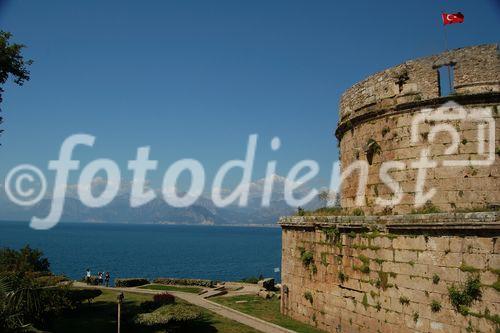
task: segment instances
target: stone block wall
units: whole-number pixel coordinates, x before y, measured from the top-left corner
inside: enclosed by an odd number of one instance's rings
[[[357,217],[290,217],[281,219],[282,232],[282,313],[308,323],[328,332],[496,332],[500,331],[500,212],[485,213],[409,215],[405,216]]]
[[[424,191],[434,188],[438,191],[431,200],[432,204],[442,211],[469,210],[486,210],[490,204],[500,203],[500,161],[497,153],[494,163],[489,166],[444,166],[440,163],[447,160],[459,160],[484,159],[478,155],[478,127],[476,123],[465,121],[447,121],[460,132],[460,143],[455,154],[450,155],[445,151],[452,143],[452,137],[446,132],[441,132],[429,143],[428,133],[435,124],[423,123],[419,126],[419,142],[411,143],[411,135],[413,112],[386,116],[381,119],[376,119],[359,124],[353,131],[346,131],[341,142],[341,166],[348,166],[357,161],[367,161],[367,155],[365,148],[370,140],[374,140],[380,147],[380,153],[374,154],[368,170],[369,172],[365,196],[366,204],[362,208],[365,214],[380,214],[386,208],[375,204],[376,198],[389,199],[395,194],[380,179],[380,168],[383,163],[389,161],[405,162],[404,170],[390,170],[389,175],[402,186],[403,196],[402,201],[389,210],[390,214],[410,213],[414,208],[417,170],[411,163],[419,160],[422,149],[430,149],[429,160],[439,163],[436,167],[427,170]],[[359,180],[359,173],[355,172],[342,183],[341,206],[347,209],[356,209],[355,199]],[[495,120],[495,129],[496,147],[500,147],[500,134],[499,107],[485,107],[490,111]],[[468,112],[474,112],[475,108],[470,108]]]
[[[340,102],[340,119],[336,134],[340,142],[341,164],[343,170],[357,161],[369,161],[369,174],[364,203],[361,208],[365,214],[396,214],[409,213],[414,209],[417,171],[411,164],[420,158],[422,149],[430,149],[429,159],[440,163],[445,160],[473,160],[480,159],[478,146],[479,130],[478,124],[468,120],[442,121],[456,130],[460,137],[460,143],[457,150],[450,154],[446,150],[452,143],[452,136],[446,131],[439,132],[432,141],[427,137],[432,128],[437,125],[435,121],[427,121],[419,127],[419,142],[411,141],[412,121],[424,109],[435,109],[451,101],[456,103],[452,110],[462,110],[473,113],[484,108],[489,111],[495,122],[495,146],[500,148],[500,125],[498,120],[500,108],[500,58],[497,45],[481,45],[454,50],[437,55],[409,61],[371,76],[350,88],[344,93]],[[438,193],[429,201],[441,211],[487,210],[489,206],[500,203],[500,164],[498,158],[500,154],[497,147],[494,165],[479,167],[472,165],[462,167],[438,166],[428,171],[425,190],[436,187]],[[400,161],[405,163],[405,170],[390,170],[389,175],[402,186],[403,198],[401,202],[387,208],[375,205],[376,198],[390,199],[394,193],[380,180],[380,166],[386,161]],[[348,211],[359,207],[355,203],[359,177],[355,171],[341,186],[341,205]],[[455,93],[449,96],[440,96],[439,77],[437,67],[449,64],[453,65]],[[368,146],[375,143],[379,150],[370,157]]]

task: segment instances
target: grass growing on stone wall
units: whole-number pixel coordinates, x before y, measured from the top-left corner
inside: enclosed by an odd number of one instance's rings
[[[314,256],[313,252],[305,250],[305,248],[301,247],[299,249],[300,253],[300,257],[303,264],[305,268],[309,268],[313,274],[317,274],[317,267],[314,262]]]
[[[441,211],[433,204],[429,201],[428,202],[424,204],[425,205],[417,209],[413,209],[411,212],[411,214],[427,214],[440,213]]]
[[[342,271],[339,271],[338,274],[338,278],[342,285],[345,281],[349,280],[348,279],[348,276]]]
[[[400,304],[404,306],[405,306],[409,305],[410,301],[408,297],[404,296],[401,296],[399,299]]]
[[[312,304],[313,304],[313,300],[314,301],[312,293],[308,291],[307,290],[304,294],[304,298],[310,302]]]
[[[364,211],[360,208],[355,208],[352,212],[352,214],[350,215],[357,216],[363,216],[365,215]]]
[[[500,292],[500,280],[498,280],[490,286],[493,288],[498,292]]]
[[[327,262],[327,257],[328,253],[324,252],[322,252],[321,255],[321,264],[326,267],[329,265],[328,260]]]
[[[368,300],[367,294],[365,293],[362,300],[362,305],[364,306],[365,310],[367,309],[369,305]]]
[[[430,305],[431,309],[432,312],[435,313],[439,312],[441,310],[442,306],[440,302],[436,300],[432,300]]]
[[[351,267],[355,270],[358,270],[363,273],[368,274],[370,271],[369,265],[370,259],[363,255],[361,255],[357,258],[362,262],[362,266],[354,265]]]
[[[308,266],[312,263],[314,262],[314,254],[310,251],[305,250],[305,248],[301,247],[300,249],[299,247],[301,262],[302,260],[303,265],[307,267]]]
[[[389,286],[388,279],[388,273],[381,271],[378,272],[379,278],[376,283],[377,288],[380,288],[385,291],[390,285]]]
[[[475,301],[481,299],[482,295],[481,287],[481,283],[479,275],[475,275],[473,276],[469,276],[463,286],[457,286],[454,284],[448,288],[450,301],[454,308],[460,313],[466,315],[469,311],[468,307]]]
[[[479,271],[481,270],[470,265],[465,264],[467,263],[462,263],[461,267],[460,265],[460,270],[464,272],[474,273]]]

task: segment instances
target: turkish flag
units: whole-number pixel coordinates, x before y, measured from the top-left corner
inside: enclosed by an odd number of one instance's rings
[[[448,14],[446,13],[442,13],[442,17],[443,23],[444,25],[458,23],[463,23],[464,21],[464,16],[461,12],[457,12],[457,13]]]

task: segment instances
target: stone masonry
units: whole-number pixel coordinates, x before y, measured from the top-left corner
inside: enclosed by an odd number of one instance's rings
[[[340,144],[342,170],[355,161],[368,162],[368,177],[361,208],[356,202],[359,178],[356,172],[348,176],[341,185],[342,216],[302,216],[284,217],[279,222],[282,228],[282,288],[281,313],[329,332],[500,332],[500,212],[499,149],[495,150],[492,163],[483,165],[441,166],[427,170],[426,191],[433,187],[437,191],[424,207],[415,207],[416,169],[394,170],[388,174],[402,186],[403,200],[393,206],[381,207],[376,204],[377,198],[390,199],[396,193],[380,180],[380,169],[385,161],[399,161],[408,166],[420,156],[422,149],[430,148],[429,159],[434,161],[455,160],[471,161],[478,158],[478,127],[459,120],[446,122],[460,135],[460,145],[451,153],[445,149],[451,145],[451,134],[439,133],[431,138],[432,122],[422,122],[416,144],[411,138],[413,117],[422,109],[441,107],[445,110],[488,111],[493,119],[496,147],[500,147],[500,127],[497,121],[500,101],[500,60],[497,45],[480,45],[451,51],[438,55],[410,61],[369,77],[345,92],[340,103],[340,119],[336,134]],[[454,94],[442,97],[438,69],[444,65],[452,65]],[[366,147],[377,145],[375,154]],[[458,104],[444,104],[452,101]]]
[[[449,101],[454,101],[467,110],[489,109],[495,120],[496,147],[500,147],[500,125],[497,121],[500,109],[500,60],[497,45],[483,45],[455,50],[442,54],[410,61],[371,76],[347,90],[343,95],[340,104],[340,121],[336,133],[340,142],[341,166],[350,166],[353,162],[367,160],[367,147],[370,142],[374,143],[380,148],[370,162],[368,182],[366,188],[366,202],[362,209],[367,213],[381,213],[384,208],[374,204],[377,197],[388,198],[393,193],[379,178],[381,164],[386,161],[401,161],[407,164],[406,170],[394,170],[389,174],[401,185],[404,195],[400,203],[391,208],[392,213],[410,213],[415,201],[415,187],[416,169],[410,167],[409,163],[418,159],[423,148],[430,148],[431,154],[428,159],[438,161],[456,159],[464,160],[477,158],[478,127],[470,121],[457,121],[449,122],[460,134],[460,143],[451,157],[446,152],[453,139],[447,132],[439,132],[431,143],[427,134],[436,123],[426,122],[419,127],[419,142],[411,143],[412,118],[423,109],[438,107]],[[426,185],[439,190],[430,201],[442,211],[454,211],[458,209],[478,210],[500,201],[500,164],[496,162],[490,168],[478,168],[473,166],[445,167],[440,166],[428,171]],[[440,96],[438,66],[453,63],[455,93],[449,96]],[[356,171],[342,183],[342,207],[354,210],[356,191],[359,180]]]
[[[291,217],[282,219],[282,281],[283,285],[282,312],[298,320],[306,322],[328,332],[494,332],[499,327],[500,301],[500,241],[498,237],[500,231],[499,212],[488,213],[436,214],[404,216],[356,217]],[[470,280],[477,277],[481,286],[482,298],[460,308],[453,305],[450,298],[450,287],[462,292]]]

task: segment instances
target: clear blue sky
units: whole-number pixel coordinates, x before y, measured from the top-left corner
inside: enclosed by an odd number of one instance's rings
[[[71,134],[84,132],[97,136],[96,147],[79,149],[74,156],[86,161],[105,156],[117,160],[125,171],[126,161],[135,157],[137,146],[152,145],[152,158],[160,160],[160,172],[151,175],[152,182],[158,182],[168,165],[181,158],[196,158],[205,165],[209,186],[217,168],[228,159],[243,158],[249,134],[260,134],[254,178],[263,177],[266,160],[278,159],[278,174],[285,175],[294,163],[305,158],[317,160],[322,168],[317,182],[327,183],[333,162],[339,157],[333,132],[338,119],[338,100],[344,90],[366,76],[409,59],[443,51],[443,33],[440,18],[440,11],[462,11],[466,23],[447,27],[450,47],[498,42],[500,27],[500,5],[495,0],[463,1],[297,1],[293,0],[213,1],[124,1],[62,1],[21,0],[0,2],[0,28],[12,32],[16,41],[29,45],[24,54],[35,61],[31,69],[32,79],[23,87],[7,85],[2,107],[6,118],[0,151],[0,184],[9,169],[20,163],[32,163],[46,170],[48,160],[56,158],[61,141]],[[270,151],[269,142],[275,135],[282,139],[282,148],[277,152]]]

